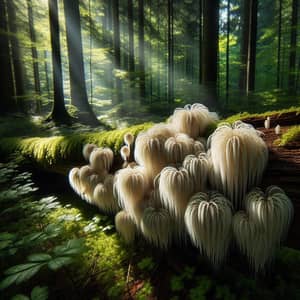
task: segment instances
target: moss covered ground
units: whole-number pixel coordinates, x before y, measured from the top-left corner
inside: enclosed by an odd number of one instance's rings
[[[82,148],[85,143],[94,143],[101,147],[109,147],[117,154],[123,142],[123,137],[125,133],[130,132],[136,136],[140,132],[147,129],[154,124],[149,122],[131,126],[126,128],[106,131],[103,127],[97,129],[81,126],[76,126],[72,128],[45,127],[40,119],[25,119],[19,118],[14,123],[10,118],[0,119],[1,128],[0,149],[0,157],[6,158],[13,153],[17,152],[28,159],[46,167],[58,164],[73,164],[82,161]],[[252,118],[259,118],[274,115],[280,115],[286,113],[293,113],[300,114],[300,107],[290,107],[292,108],[275,111],[269,111],[258,114],[240,113],[227,118],[221,121],[232,123],[237,120],[242,120]],[[284,145],[286,139],[295,138],[298,130],[296,126],[288,135],[284,135],[281,145]],[[214,130],[215,126],[213,126],[207,130],[207,136]],[[11,124],[13,124],[13,128],[9,129]]]
[[[276,140],[276,145],[282,146],[286,146],[290,144],[291,143],[295,142],[300,141],[300,125],[296,125],[298,126],[293,126],[288,129],[281,137],[277,142]]]

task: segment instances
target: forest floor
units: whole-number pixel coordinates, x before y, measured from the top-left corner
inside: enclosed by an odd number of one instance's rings
[[[113,227],[113,218],[100,215],[97,209],[87,204],[74,194],[68,184],[67,177],[55,168],[48,173],[41,169],[33,169],[33,179],[39,186],[41,195],[56,194],[57,200],[49,200],[48,211],[44,212],[45,198],[41,204],[43,215],[34,216],[38,220],[33,222],[31,216],[25,216],[26,222],[19,224],[20,217],[27,212],[22,203],[20,213],[9,215],[0,213],[3,223],[0,222],[0,268],[6,269],[17,263],[23,263],[27,255],[39,252],[46,252],[48,256],[55,257],[55,252],[62,242],[72,239],[83,240],[86,248],[73,265],[67,265],[58,270],[47,271],[43,269],[40,277],[35,277],[17,287],[16,292],[28,294],[32,288],[42,284],[48,286],[50,299],[170,299],[174,300],[189,299],[283,299],[300,299],[300,279],[298,275],[300,270],[300,252],[290,248],[300,249],[300,236],[299,232],[300,220],[300,140],[295,141],[283,147],[273,143],[282,135],[276,135],[274,129],[277,123],[281,125],[281,134],[285,133],[290,127],[300,123],[300,115],[296,114],[271,115],[271,128],[266,130],[263,126],[265,117],[250,118],[242,120],[251,124],[264,133],[263,138],[269,147],[269,161],[261,187],[277,185],[283,188],[294,204],[295,216],[287,240],[284,244],[291,248],[283,247],[278,253],[271,267],[266,274],[254,275],[245,262],[245,258],[238,254],[236,249],[232,249],[227,263],[218,270],[212,269],[205,259],[199,256],[199,251],[190,245],[172,247],[167,251],[158,250],[140,240],[131,246],[124,245]],[[15,238],[26,241],[26,233],[30,238],[33,230],[43,228],[47,231],[52,223],[58,225],[53,230],[63,229],[54,237],[41,242],[42,247],[33,244],[24,249],[18,250],[18,255],[3,257],[7,241],[1,241],[1,230],[10,232],[14,225],[17,229]],[[14,286],[3,295],[15,295]],[[53,128],[50,134],[61,133],[61,128]],[[100,218],[100,223],[96,224],[95,219]],[[7,200],[10,208],[11,199]],[[3,202],[0,196],[0,207]],[[58,207],[52,209],[53,204]],[[20,200],[24,199],[21,193]]]

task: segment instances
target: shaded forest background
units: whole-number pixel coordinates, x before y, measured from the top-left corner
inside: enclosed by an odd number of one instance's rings
[[[0,88],[2,94],[1,113],[19,112],[29,114],[49,114],[50,119],[63,123],[68,122],[74,113],[81,122],[95,125],[99,120],[111,126],[118,126],[127,118],[131,124],[149,116],[166,116],[175,107],[188,103],[201,102],[224,115],[245,110],[250,112],[299,105],[300,80],[299,31],[299,0],[252,0],[248,1],[238,0],[219,1],[213,0],[186,1],[172,0],[128,0],[124,1],[68,0],[19,0],[0,0],[0,61],[2,77]]]

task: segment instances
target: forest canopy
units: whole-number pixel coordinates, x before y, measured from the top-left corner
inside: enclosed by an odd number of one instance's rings
[[[1,20],[0,28],[1,58],[2,73],[7,75],[1,80],[2,102],[1,113],[16,112],[35,114],[47,114],[51,112],[54,120],[64,122],[69,118],[68,114],[76,114],[83,123],[97,124],[98,119],[109,123],[114,126],[120,124],[118,117],[135,123],[138,117],[152,114],[165,116],[176,106],[188,103],[201,102],[213,109],[225,114],[242,111],[266,110],[271,107],[282,108],[299,104],[299,46],[298,5],[296,0],[260,1],[254,0],[250,1],[234,0],[222,1],[200,0],[136,1],[54,0],[44,1],[30,0],[12,1],[0,0]],[[112,118],[118,119],[113,123]]]

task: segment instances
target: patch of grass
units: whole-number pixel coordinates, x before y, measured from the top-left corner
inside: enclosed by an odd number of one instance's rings
[[[293,106],[292,107],[285,109],[280,110],[268,111],[261,113],[252,113],[244,112],[233,115],[221,121],[224,122],[232,123],[238,120],[242,120],[250,118],[258,118],[270,116],[274,115],[278,115],[279,116],[285,113],[296,113],[296,115],[299,115],[300,113],[300,106],[297,107]]]
[[[282,135],[280,139],[275,141],[277,143],[275,144],[281,146],[285,146],[287,145],[291,142],[298,141],[300,141],[300,125],[298,125],[290,128]]]

